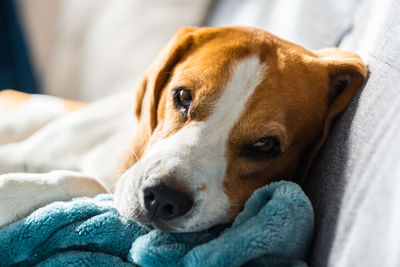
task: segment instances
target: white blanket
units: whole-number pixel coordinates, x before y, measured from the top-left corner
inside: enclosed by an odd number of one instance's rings
[[[66,170],[79,171],[98,179],[110,189],[115,182],[115,177],[118,172],[118,164],[123,152],[127,149],[134,126],[133,105],[133,91],[124,91],[90,104],[72,113],[66,113],[62,111],[60,100],[48,96],[34,95],[24,102],[15,107],[2,110],[1,114],[0,131],[0,148],[0,174],[15,172],[28,172],[35,173],[56,170]],[[4,144],[10,140],[15,142]],[[27,137],[20,141],[20,137]]]

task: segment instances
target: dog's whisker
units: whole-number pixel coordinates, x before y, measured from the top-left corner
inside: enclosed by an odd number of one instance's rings
[[[136,152],[132,149],[128,148],[126,151],[130,153],[135,157],[136,161],[139,161],[139,159]]]
[[[119,176],[125,172],[127,171],[125,170],[114,170],[116,171],[112,171],[105,174],[104,177],[105,180],[112,178],[116,178],[114,177]]]

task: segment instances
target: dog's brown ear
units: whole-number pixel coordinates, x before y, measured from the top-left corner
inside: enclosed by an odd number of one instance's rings
[[[160,96],[162,91],[169,79],[174,67],[186,54],[194,42],[194,32],[199,28],[193,27],[184,27],[177,31],[170,41],[166,44],[147,70],[143,76],[136,90],[135,111],[138,123],[138,131],[135,133],[134,142],[122,161],[121,166],[124,170],[124,166],[129,167],[135,163],[137,159],[141,157],[143,153],[147,143],[151,136],[157,124],[157,108]]]
[[[334,120],[347,106],[364,83],[367,77],[367,68],[364,64],[359,56],[353,53],[340,50],[336,48],[326,48],[316,52],[318,59],[322,65],[321,68],[327,70],[329,81],[327,85],[328,91],[328,111],[326,115],[323,129],[320,137],[307,154],[300,170],[299,175],[300,183],[303,183],[313,161],[326,140],[331,129]]]

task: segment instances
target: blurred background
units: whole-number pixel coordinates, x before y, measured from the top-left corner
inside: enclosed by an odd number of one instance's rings
[[[338,1],[300,0],[122,0],[1,0],[0,8],[0,89],[10,88],[33,93],[41,93],[87,101],[93,100],[120,90],[133,88],[149,63],[177,29],[182,26],[219,26],[233,24],[249,25],[264,28],[282,37],[301,44],[310,49],[337,45],[343,34],[349,29],[353,11],[358,0]]]
[[[202,25],[210,1],[156,1],[136,0],[132,1],[120,0],[34,0],[1,0],[1,26],[2,30],[1,45],[8,48],[2,50],[1,60],[2,64],[1,72],[0,89],[11,88],[31,92],[39,92],[59,96],[83,100],[93,100],[123,88],[134,86],[138,78],[154,56],[180,25]],[[27,47],[27,53],[23,52],[21,57],[21,53]]]

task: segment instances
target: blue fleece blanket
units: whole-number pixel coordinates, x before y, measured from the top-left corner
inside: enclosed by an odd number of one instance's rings
[[[36,265],[41,266],[181,266],[239,266],[246,263],[250,266],[304,266],[313,231],[313,212],[310,202],[298,185],[290,182],[277,182],[256,191],[247,202],[244,209],[236,218],[230,227],[216,227],[204,232],[172,234],[156,230],[148,231],[134,222],[119,216],[114,206],[112,195],[99,195],[93,198],[78,198],[68,202],[55,202],[34,212],[26,218],[0,229],[0,267],[13,265],[26,266]]]

